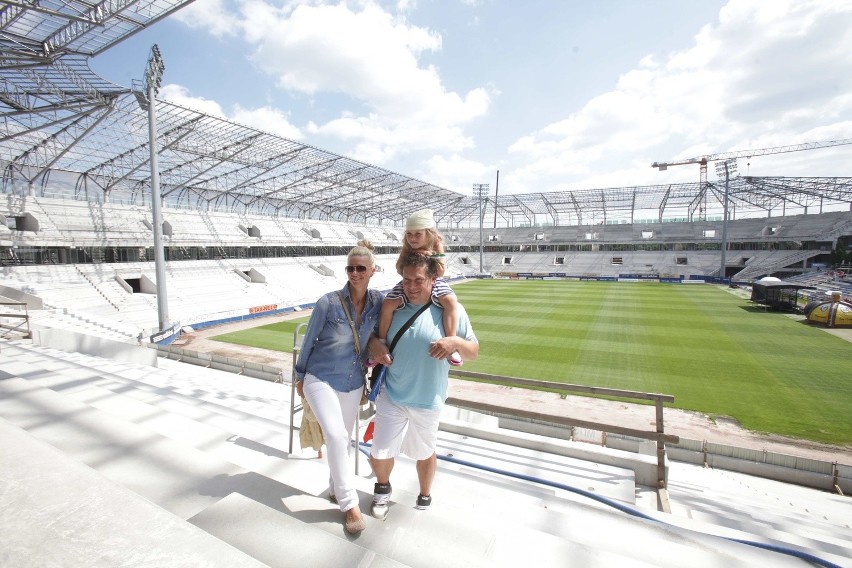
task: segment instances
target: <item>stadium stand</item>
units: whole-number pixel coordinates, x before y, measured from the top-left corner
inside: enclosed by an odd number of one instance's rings
[[[61,0],[46,6],[30,2],[6,2],[0,24],[6,40],[0,64],[0,295],[27,309],[32,338],[0,340],[0,496],[1,564],[21,568],[49,566],[560,566],[750,566],[851,565],[848,502],[838,495],[670,460],[666,514],[659,487],[643,487],[629,469],[528,448],[560,445],[541,436],[489,431],[513,442],[488,441],[489,418],[462,411],[444,419],[464,433],[440,432],[441,452],[472,461],[441,466],[434,509],[424,516],[406,506],[417,492],[413,463],[401,464],[396,473],[392,522],[368,521],[369,529],[357,540],[342,537],[338,510],[325,499],[326,469],[288,447],[290,386],[249,378],[264,373],[247,362],[181,353],[163,344],[167,358],[138,343],[159,337],[156,258],[160,260],[171,318],[166,324],[200,326],[309,306],[320,295],[343,285],[345,253],[359,238],[370,238],[380,249],[376,287],[389,288],[400,278],[393,270],[408,214],[431,207],[447,240],[449,277],[562,273],[576,277],[656,276],[741,278],[807,272],[852,236],[852,178],[734,178],[725,194],[740,218],[722,226],[718,186],[710,182],[493,196],[483,200],[161,100],[148,100],[144,90],[112,84],[91,71],[88,60],[187,4],[184,0],[98,4]],[[153,218],[149,139],[145,136],[148,104],[156,106],[159,128],[162,218]],[[471,462],[557,479],[559,484],[540,484],[475,468]],[[849,466],[835,463],[813,477],[845,484]],[[365,510],[372,484],[367,475],[356,478]],[[152,236],[162,228],[164,248],[155,251]],[[730,256],[721,268],[722,245]],[[231,372],[178,362],[176,358]]]
[[[442,432],[439,437],[440,455],[453,454],[462,464],[442,462],[435,486],[436,500],[428,516],[405,505],[418,493],[413,464],[403,457],[395,470],[394,503],[387,523],[368,518],[368,529],[356,540],[342,538],[338,509],[325,499],[326,475],[323,465],[288,449],[288,389],[278,384],[172,362],[160,369],[13,342],[2,344],[4,357],[0,363],[0,436],[13,457],[4,467],[4,477],[17,487],[14,497],[4,492],[2,524],[6,541],[17,543],[4,554],[14,566],[73,565],[108,565],[120,557],[124,565],[156,565],[164,554],[186,566],[291,566],[297,562],[318,566],[515,566],[524,561],[540,566],[561,566],[570,561],[586,566],[748,566],[753,565],[802,566],[803,559],[779,551],[791,551],[827,565],[846,565],[852,549],[848,531],[847,504],[842,497],[700,466],[670,463],[672,514],[660,514],[628,471],[493,442],[478,441],[471,426],[467,436]],[[488,467],[538,473],[559,487],[580,487],[591,490],[587,495],[499,475],[465,465],[478,462]],[[363,508],[371,496],[372,480],[356,475]],[[232,546],[219,553],[220,541]],[[222,557],[206,558],[213,551]]]

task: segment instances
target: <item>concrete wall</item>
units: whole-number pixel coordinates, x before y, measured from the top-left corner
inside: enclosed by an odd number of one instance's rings
[[[28,309],[33,310],[39,310],[43,309],[43,302],[41,298],[21,291],[16,289],[1,285],[0,286],[0,295],[13,301],[22,302],[27,304]]]
[[[32,331],[33,337],[33,344],[52,348],[71,353],[77,352],[119,361],[124,361],[148,366],[157,367],[157,359],[156,352],[137,345],[128,344],[66,330],[58,329],[36,329]]]

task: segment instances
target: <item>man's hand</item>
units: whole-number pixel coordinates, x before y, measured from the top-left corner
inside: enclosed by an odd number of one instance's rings
[[[392,363],[392,358],[385,342],[380,340],[374,336],[371,336],[368,342],[368,350],[371,358],[374,362],[388,366]]]
[[[430,343],[429,352],[430,357],[437,359],[447,359],[453,352],[457,350],[456,345],[456,337],[445,337]]]
[[[456,336],[451,337],[444,337],[431,343],[428,352],[431,357],[437,359],[446,359],[454,352],[458,352],[465,361],[473,360],[477,358],[479,349],[478,343]]]
[[[297,395],[301,398],[304,398],[303,385],[303,381],[297,381],[296,384],[296,391]]]

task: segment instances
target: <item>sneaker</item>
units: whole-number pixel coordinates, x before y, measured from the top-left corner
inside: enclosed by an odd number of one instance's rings
[[[391,496],[392,490],[390,483],[380,484],[382,483],[375,483],[373,501],[371,508],[371,515],[377,519],[384,520],[387,514]]]
[[[427,510],[431,503],[431,496],[425,496],[421,494],[417,497],[415,508],[419,510]]]
[[[449,363],[453,366],[461,366],[463,365],[463,361],[459,353],[457,352],[453,352],[448,358]]]

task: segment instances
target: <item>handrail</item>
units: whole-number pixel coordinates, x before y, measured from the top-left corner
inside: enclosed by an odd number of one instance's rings
[[[28,305],[24,302],[0,302],[0,306],[23,306],[23,313],[15,312],[0,313],[0,318],[15,318],[24,320],[17,324],[6,324],[0,321],[0,337],[5,337],[14,333],[18,333],[22,335],[24,339],[28,339],[32,338],[32,332],[29,325]],[[27,331],[24,332],[23,326]]]
[[[302,323],[297,325],[294,331],[293,339],[292,362],[290,388],[290,410],[289,447],[288,453],[292,454],[293,450],[294,420],[295,415],[302,409],[301,405],[296,406],[295,402],[296,396],[296,380],[295,367],[301,348],[303,336],[300,337],[299,332],[308,324]]]
[[[663,402],[674,402],[674,396],[660,393],[653,393],[598,387],[532,379],[496,375],[451,369],[450,375],[467,378],[482,379],[492,383],[519,386],[532,386],[550,389],[620,397],[649,400],[659,400]]]
[[[300,323],[294,330],[294,341],[290,393],[290,421],[289,430],[290,434],[289,443],[289,454],[293,454],[293,446],[295,415],[302,410],[302,405],[295,405],[296,393],[296,382],[295,367],[301,348],[304,337],[299,335],[300,331],[308,325],[305,323]],[[355,443],[360,439],[360,420],[356,417],[355,426]],[[360,459],[359,452],[356,452],[355,459],[355,475],[359,474]]]
[[[516,408],[509,409],[504,406],[475,401],[465,400],[450,396],[445,403],[451,405],[481,411],[497,415],[509,415],[523,418],[544,420],[561,425],[576,426],[608,432],[628,435],[656,442],[658,489],[666,489],[665,464],[665,443],[677,443],[679,439],[678,435],[664,434],[663,402],[674,402],[674,396],[660,393],[650,393],[571,384],[486,374],[452,369],[449,374],[454,377],[485,380],[490,383],[511,386],[544,388],[550,390],[574,392],[655,401],[655,430],[651,431],[625,427],[620,425],[589,421],[556,415],[546,415],[540,412]]]

